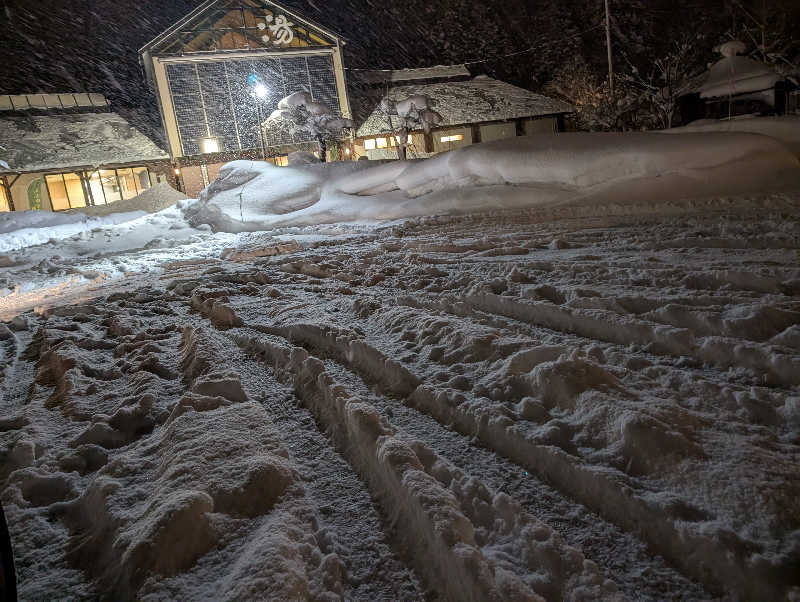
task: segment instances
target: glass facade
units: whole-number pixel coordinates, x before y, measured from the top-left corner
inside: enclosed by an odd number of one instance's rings
[[[103,205],[119,200],[132,198],[151,187],[151,176],[147,167],[134,167],[131,168],[110,169],[45,175],[45,179],[53,210],[58,211],[95,205]]]
[[[340,115],[340,109],[332,55],[318,55],[239,59],[211,60],[204,62],[179,62],[166,64],[166,70],[183,153],[188,156],[201,154],[203,140],[213,136],[218,142],[220,151],[233,151],[259,148],[259,119],[262,123],[276,107],[280,99],[294,92],[303,91],[310,93],[314,101],[324,104]],[[312,141],[310,135],[282,130],[271,130],[266,133],[265,145],[270,146]],[[266,98],[255,100],[249,81],[254,74],[267,90]]]

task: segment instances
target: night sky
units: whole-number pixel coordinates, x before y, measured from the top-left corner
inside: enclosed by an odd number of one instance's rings
[[[605,43],[602,0],[403,0],[285,0],[282,4],[340,33],[347,41],[344,64],[349,68],[396,68],[458,63],[474,59],[485,60],[469,66],[473,74],[484,73],[536,91],[543,88],[557,68],[579,55],[599,74],[605,70]],[[138,0],[130,3],[118,0],[0,0],[0,46],[3,63],[0,67],[0,93],[95,91],[105,93],[127,117],[157,125],[152,96],[146,88],[138,61],[139,48],[203,2],[196,0]],[[704,37],[698,48],[702,64],[713,57],[712,46],[724,40],[725,29],[737,24],[726,11],[735,0],[611,0],[616,58],[644,64],[669,46],[672,39],[690,32]],[[800,3],[795,0],[751,0],[753,11],[768,5],[786,6],[800,20]],[[507,53],[522,53],[502,59]]]

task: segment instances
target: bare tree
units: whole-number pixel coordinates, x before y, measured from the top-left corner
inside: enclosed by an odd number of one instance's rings
[[[328,139],[337,139],[341,137],[343,129],[353,127],[352,120],[340,117],[324,104],[313,101],[311,95],[303,91],[298,91],[280,100],[277,109],[267,118],[266,123],[267,128],[287,128],[293,137],[304,134],[312,136],[318,142],[320,150],[320,159],[323,163],[326,159],[327,143]]]
[[[694,78],[702,71],[696,61],[697,49],[693,39],[685,38],[683,40],[675,42],[669,51],[652,61],[646,73],[628,61],[629,71],[621,76],[639,95],[639,100],[645,107],[649,107],[649,112],[655,120],[655,125],[663,129],[672,128],[678,105],[678,99],[691,91]]]

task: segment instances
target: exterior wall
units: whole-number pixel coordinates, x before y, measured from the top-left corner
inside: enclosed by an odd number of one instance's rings
[[[44,174],[38,173],[20,175],[11,187],[11,193],[16,211],[22,211],[31,209],[29,197],[29,191],[32,196],[37,188],[35,184],[38,179],[39,185],[38,189],[41,200],[41,210],[52,211]],[[12,175],[9,179],[9,183],[15,180]]]
[[[472,132],[470,127],[456,127],[458,128],[437,129],[432,132],[433,140],[433,150],[435,153],[444,152],[472,144]],[[454,135],[463,135],[463,140],[454,142],[441,142],[441,138],[447,136],[452,136]]]
[[[492,123],[479,126],[480,128],[480,138],[481,142],[488,142],[495,140],[515,137],[517,134],[517,129],[516,122],[510,122]]]
[[[558,132],[558,120],[554,117],[544,117],[546,118],[534,119],[528,119],[523,122],[523,130],[525,135],[542,134],[550,134]]]
[[[201,166],[197,165],[193,165],[191,166],[186,166],[181,168],[181,173],[184,189],[184,194],[191,198],[196,198],[205,187]]]

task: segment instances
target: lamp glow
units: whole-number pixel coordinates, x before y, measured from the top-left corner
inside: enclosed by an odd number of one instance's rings
[[[264,99],[268,93],[268,89],[263,83],[259,83],[254,86],[254,93],[256,97],[260,99]]]
[[[201,147],[204,154],[216,153],[220,150],[219,146],[219,142],[217,138],[211,137],[201,139]]]
[[[179,168],[175,168],[174,171],[175,175],[180,175],[180,173],[181,173]]]

